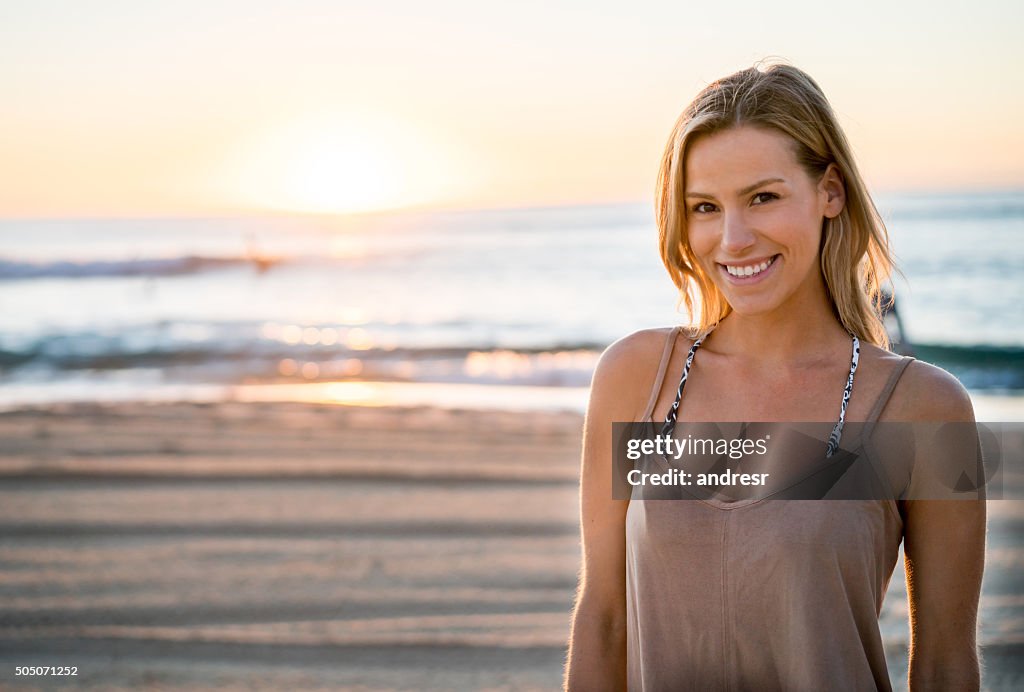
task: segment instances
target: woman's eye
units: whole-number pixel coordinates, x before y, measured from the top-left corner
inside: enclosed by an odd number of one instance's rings
[[[762,204],[778,197],[775,193],[767,192],[761,192],[754,195],[753,200],[754,204]]]
[[[699,214],[710,213],[714,211],[715,207],[710,203],[706,202],[702,202],[697,204],[692,207],[692,211]]]

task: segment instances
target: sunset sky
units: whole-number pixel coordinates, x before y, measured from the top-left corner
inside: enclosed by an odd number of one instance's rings
[[[352,212],[395,207],[500,207],[649,200],[662,144],[680,110],[705,83],[768,56],[782,56],[817,78],[840,115],[871,185],[880,190],[1019,188],[1024,185],[1022,4],[987,0],[948,7],[925,3],[759,3],[737,0],[726,8],[686,2],[606,3],[597,1],[492,3],[475,1],[283,2],[207,0],[200,2],[41,2],[0,4],[0,217],[194,215],[266,211]]]

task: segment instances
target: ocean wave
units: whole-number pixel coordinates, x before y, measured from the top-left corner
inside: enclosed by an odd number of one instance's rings
[[[45,347],[0,350],[0,379],[39,382],[63,378],[81,372],[122,372],[130,379],[132,372],[148,376],[158,373],[163,381],[199,382],[228,384],[245,382],[358,380],[584,387],[588,385],[600,351],[594,350],[540,350],[535,352],[503,349],[472,349],[453,347],[352,349],[344,346],[321,347],[262,342],[258,343],[164,346],[137,349],[89,346],[76,350]]]
[[[175,257],[110,260],[33,262],[0,259],[0,281],[10,281],[51,278],[82,278],[140,276],[176,276],[248,266],[260,273],[295,260],[275,257],[253,256],[210,256],[188,255]]]
[[[8,377],[31,373],[37,378],[55,378],[72,371],[160,371],[163,377],[176,380],[217,382],[355,379],[370,380],[586,387],[604,346],[592,343],[553,343],[525,348],[500,348],[493,345],[353,348],[345,344],[290,344],[271,339],[245,338],[186,343],[167,340],[134,347],[124,339],[93,334],[42,339],[32,343],[0,347],[0,375]],[[971,390],[1024,390],[1024,346],[913,344],[911,354],[951,371]]]

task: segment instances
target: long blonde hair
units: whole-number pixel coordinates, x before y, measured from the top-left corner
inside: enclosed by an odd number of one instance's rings
[[[733,310],[698,262],[689,245],[686,223],[685,192],[685,156],[696,138],[745,124],[770,128],[789,136],[796,144],[797,160],[814,180],[819,180],[831,163],[836,164],[846,189],[846,202],[839,216],[824,220],[820,258],[821,270],[834,313],[845,329],[867,341],[887,348],[888,338],[880,317],[883,285],[894,269],[886,228],[858,170],[848,142],[824,93],[808,74],[788,64],[776,63],[748,68],[709,84],[686,108],[676,122],[666,146],[659,170],[655,204],[662,260],[681,295],[697,333],[706,333]],[[700,298],[700,309],[697,315],[695,292]]]

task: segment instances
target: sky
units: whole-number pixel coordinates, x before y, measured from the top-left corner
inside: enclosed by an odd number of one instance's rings
[[[773,3],[600,2],[470,1],[285,2],[217,0],[162,2],[0,1],[0,217],[147,216],[282,212],[348,213],[400,207],[453,208],[513,207],[651,200],[660,152],[679,112],[706,83],[768,57],[781,57],[811,73],[830,98],[871,188],[879,191],[1005,189],[1024,188],[1024,43],[1018,40],[1024,16],[1023,4],[985,0],[948,7],[923,2]]]

